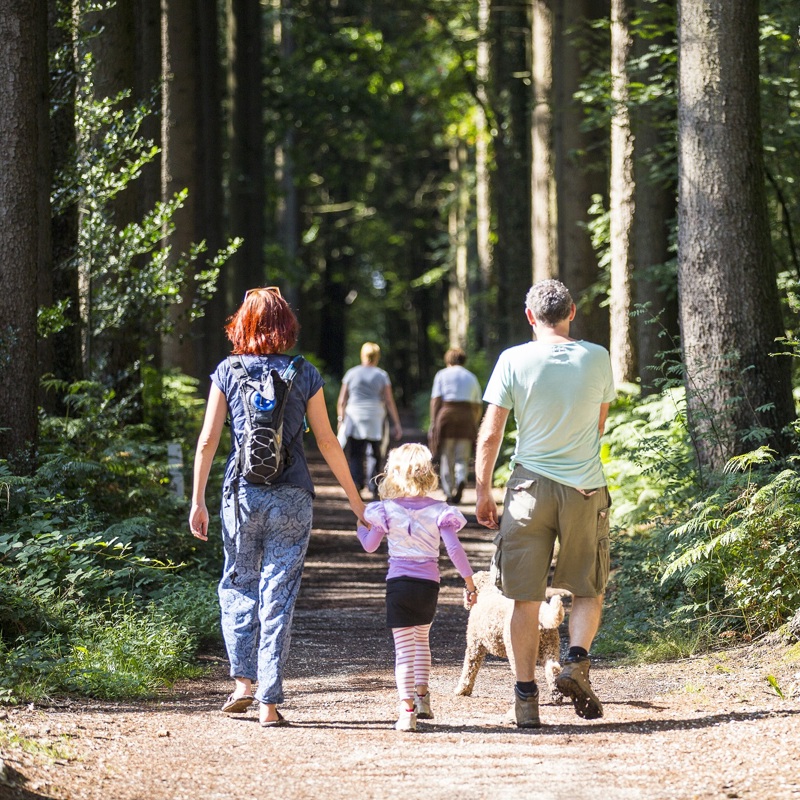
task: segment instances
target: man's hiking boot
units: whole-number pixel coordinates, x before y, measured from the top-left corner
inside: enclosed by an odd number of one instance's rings
[[[515,686],[514,694],[515,700],[514,705],[515,719],[517,727],[522,728],[539,728],[541,725],[539,714],[539,696],[538,687],[534,694],[528,695],[521,694]]]
[[[556,680],[556,685],[560,693],[572,700],[577,715],[586,719],[596,719],[603,716],[603,706],[599,699],[593,691],[589,680],[590,660],[586,658],[578,658],[577,660],[567,660]]]

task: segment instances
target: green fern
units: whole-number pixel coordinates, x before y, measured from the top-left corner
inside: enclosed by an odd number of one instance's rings
[[[692,508],[693,517],[670,531],[670,537],[678,542],[661,575],[661,585],[678,578],[690,593],[704,588],[707,592],[705,600],[695,598],[698,605],[704,602],[717,614],[735,613],[750,632],[774,630],[800,605],[800,473],[788,468],[775,475],[763,470],[774,461],[774,454],[765,447],[732,459],[726,467],[727,482],[708,498]]]

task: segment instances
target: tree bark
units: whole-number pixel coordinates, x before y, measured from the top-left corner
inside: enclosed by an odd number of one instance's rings
[[[228,271],[232,294],[229,298],[230,307],[235,308],[241,301],[246,290],[264,284],[266,276],[264,261],[265,229],[265,164],[262,84],[263,80],[262,47],[263,25],[260,0],[228,0],[228,37],[229,85],[228,90],[230,107],[229,128],[230,165],[228,178],[229,192],[230,235],[244,237],[243,245],[230,261]]]
[[[530,73],[530,24],[526,4],[512,4],[492,0],[489,25],[490,57],[490,80],[488,85],[492,109],[497,120],[497,129],[494,133],[494,171],[490,174],[492,205],[495,222],[496,242],[493,252],[494,276],[497,286],[497,314],[496,325],[497,345],[502,348],[531,338],[531,330],[523,312],[526,295],[532,281],[531,208]]]
[[[114,97],[127,90],[131,95],[117,107],[128,113],[134,106],[136,79],[136,29],[134,0],[117,0],[114,4],[100,10],[86,14],[83,25],[94,32],[88,40],[94,60],[94,94],[96,101]],[[113,387],[118,397],[132,401],[127,404],[128,420],[142,422],[141,368],[146,339],[143,321],[133,308],[131,313],[126,315],[122,324],[101,334],[92,345],[93,360],[101,378]],[[136,183],[131,183],[113,199],[113,221],[119,230],[137,219],[138,201]]]
[[[456,346],[466,350],[468,346],[469,300],[467,239],[466,219],[469,202],[468,190],[465,184],[466,156],[466,147],[460,143],[451,149],[450,166],[454,187],[449,216],[449,231],[451,256],[451,270],[449,280],[447,305],[448,309],[448,334],[450,346]]]
[[[222,167],[223,146],[222,139],[222,80],[217,3],[200,1],[197,6],[198,28],[197,40],[198,56],[198,103],[197,107],[198,167],[196,214],[198,237],[204,239],[208,249],[198,260],[197,270],[204,269],[209,259],[224,245],[223,220],[222,210],[224,206]],[[193,325],[197,371],[200,376],[208,375],[228,350],[223,327],[232,310],[227,307],[225,295],[225,272],[221,270],[216,293],[207,305],[204,317]]]
[[[490,133],[485,111],[488,106],[487,84],[489,71],[489,45],[488,40],[489,0],[478,0],[478,36],[476,62],[476,74],[479,105],[476,122],[476,183],[475,196],[476,218],[476,256],[478,264],[478,299],[485,312],[489,309],[489,295],[492,282],[491,217],[490,199],[489,154]],[[490,314],[482,313],[474,315],[475,343],[480,350],[489,350],[491,338],[489,320]]]
[[[48,136],[40,136],[38,143],[40,149],[37,173],[39,205],[38,216],[44,222],[50,215],[50,196],[53,185],[53,164],[52,133],[50,121],[50,93],[49,62],[46,66],[47,86],[47,101],[38,105],[40,115],[39,130],[48,132]],[[41,226],[39,236],[39,250],[37,285],[37,303],[40,308],[46,308],[54,305],[53,244],[53,224]],[[54,370],[54,340],[51,336],[38,337],[37,346],[39,375],[52,374]],[[47,393],[40,385],[39,404],[49,410],[54,410],[57,406],[57,400],[52,393]],[[49,52],[50,26],[49,8],[46,12],[47,26],[47,52]]]
[[[197,37],[195,0],[162,0],[162,74],[164,80],[162,98],[162,157],[161,190],[163,199],[169,199],[182,189],[188,189],[188,197],[173,218],[176,227],[168,241],[173,265],[183,254],[188,253],[192,244],[200,238],[196,234],[198,186],[197,163],[197,80],[198,70],[196,45]],[[187,276],[187,286],[180,303],[172,307],[173,332],[165,337],[162,347],[164,366],[175,368],[188,375],[196,375],[196,363],[188,316],[192,287],[191,276]]]
[[[552,104],[553,82],[553,13],[551,0],[533,0],[532,11],[532,92],[533,102],[531,132],[532,142],[532,228],[533,282],[558,277],[556,242],[555,180],[553,158],[553,115]]]
[[[576,38],[577,33],[586,21],[606,16],[609,4],[601,0],[566,0],[556,6],[554,21],[554,146],[558,217],[557,231],[559,274],[578,304],[578,313],[571,329],[574,336],[609,345],[609,322],[607,310],[588,298],[589,291],[599,278],[599,268],[587,227],[593,195],[605,195],[608,178],[603,169],[597,169],[596,152],[603,148],[603,133],[582,131],[583,110],[574,96],[588,68],[582,62],[582,45]]]
[[[275,206],[275,215],[276,237],[282,248],[284,260],[276,271],[283,275],[295,272],[300,242],[301,221],[299,195],[296,180],[294,159],[295,137],[291,128],[286,131],[282,141],[274,149],[276,190],[279,194]],[[271,0],[279,16],[280,23],[277,27],[276,40],[283,69],[288,70],[295,48],[292,20],[293,9],[292,0]],[[296,286],[287,286],[287,297],[294,308],[300,305],[299,291]],[[278,277],[269,276],[270,281]]]
[[[82,337],[77,267],[75,260],[78,242],[78,205],[73,205],[53,213],[51,223],[51,265],[52,273],[48,282],[49,302],[64,300],[69,302],[65,314],[67,327],[51,336],[48,366],[43,364],[43,370],[51,372],[59,379],[72,383],[83,377],[81,350]],[[57,174],[70,166],[76,145],[75,126],[75,106],[76,74],[73,37],[60,24],[59,2],[48,0],[48,49],[52,55],[59,54],[58,73],[51,78],[51,91],[50,156],[52,173]],[[48,404],[54,403],[54,398],[48,398]]]
[[[758,5],[748,0],[680,0],[678,7],[679,73],[679,141],[678,272],[681,328],[690,421],[701,464],[718,470],[731,456],[751,449],[764,441],[783,453],[785,442],[780,430],[794,417],[789,359],[769,357],[780,347],[774,341],[784,333],[768,228],[760,120]],[[747,436],[758,428],[767,437]]]
[[[156,145],[160,145],[161,135],[160,113],[162,102],[160,85],[162,60],[161,41],[161,13],[160,0],[135,0],[135,48],[134,95],[138,101],[149,100],[153,103],[152,112],[142,123],[141,134],[145,139],[152,140]],[[155,207],[156,203],[161,199],[161,177],[160,156],[144,167],[133,188],[137,199],[136,218],[140,220]]]
[[[668,121],[647,105],[638,107],[633,123],[635,132],[634,151],[634,178],[636,198],[636,212],[634,218],[635,294],[637,304],[647,307],[647,311],[636,317],[636,345],[639,380],[643,394],[650,394],[659,388],[658,378],[662,377],[663,353],[679,342],[677,291],[673,280],[668,279],[668,263],[672,257],[670,250],[670,238],[676,212],[676,187],[674,181],[666,182],[662,174],[653,174],[659,167],[658,152],[663,143],[663,126]],[[636,37],[634,41],[634,54],[637,59],[645,56],[650,46],[663,47],[676,45],[673,34],[652,40]],[[648,72],[639,78],[643,83],[648,83]]]
[[[37,280],[43,232],[49,228],[49,214],[43,219],[39,171],[42,143],[49,144],[49,132],[41,123],[48,116],[41,111],[47,102],[47,7],[45,3],[21,4],[13,0],[0,0],[0,137],[4,144],[4,166],[0,174],[0,347],[0,458],[7,458],[16,471],[27,471],[34,467],[38,432],[38,395],[39,373],[37,366]]]
[[[610,354],[615,383],[632,382],[636,379],[635,327],[632,315],[634,300],[633,261],[633,229],[635,210],[634,187],[634,138],[631,124],[628,65],[633,43],[629,25],[631,10],[629,0],[611,0],[611,97],[613,106],[610,143],[610,185],[609,198],[610,220]]]

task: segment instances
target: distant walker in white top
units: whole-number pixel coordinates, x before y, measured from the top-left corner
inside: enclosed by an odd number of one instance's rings
[[[453,347],[446,352],[444,357],[446,368],[435,373],[430,402],[430,428],[427,441],[432,452],[439,459],[441,487],[450,502],[457,504],[461,502],[468,475],[469,465],[483,408],[480,383],[475,375],[463,366],[466,360],[466,354],[461,348]]]

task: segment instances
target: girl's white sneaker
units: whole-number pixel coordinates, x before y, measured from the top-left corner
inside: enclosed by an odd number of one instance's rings
[[[399,707],[399,716],[397,721],[394,726],[397,731],[416,731],[417,714],[415,710],[410,710],[406,707],[405,703],[401,703]]]

